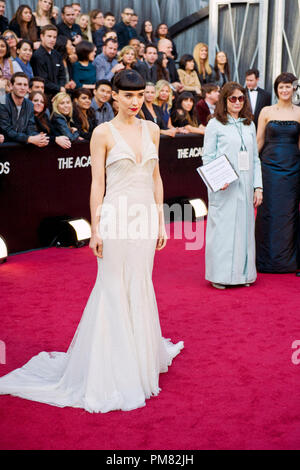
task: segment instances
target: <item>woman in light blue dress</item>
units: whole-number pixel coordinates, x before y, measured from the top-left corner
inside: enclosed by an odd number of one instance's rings
[[[259,206],[262,202],[262,184],[261,167],[257,149],[256,133],[245,89],[237,83],[231,82],[225,84],[221,92],[214,116],[209,122],[205,131],[203,161],[204,165],[224,154],[226,155],[238,175],[238,179],[229,185],[227,184],[218,192],[209,191],[209,204],[206,233],[206,279],[211,282],[214,287],[221,289],[235,285],[249,285],[255,281],[257,275],[255,261],[255,239],[254,235],[255,217],[254,208]]]

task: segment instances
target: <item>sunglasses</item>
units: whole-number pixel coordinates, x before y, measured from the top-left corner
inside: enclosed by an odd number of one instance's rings
[[[230,97],[228,97],[228,100],[232,103],[236,103],[238,101],[241,103],[245,101],[245,97],[246,96],[242,95],[238,97],[234,96]]]
[[[12,35],[7,35],[9,36],[4,36],[5,41],[6,40],[12,39],[16,38]]]

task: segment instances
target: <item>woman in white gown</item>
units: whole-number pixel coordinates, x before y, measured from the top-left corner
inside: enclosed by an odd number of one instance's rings
[[[183,341],[174,344],[162,337],[152,279],[153,260],[156,249],[162,249],[166,243],[162,206],[163,202],[163,188],[158,165],[159,127],[154,123],[137,119],[136,116],[143,104],[145,83],[141,76],[135,71],[127,70],[119,73],[115,78],[113,96],[119,106],[119,113],[111,122],[102,124],[95,129],[91,141],[92,180],[90,201],[92,233],[90,246],[98,260],[98,275],[77,330],[67,352],[41,352],[22,367],[0,378],[0,394],[9,394],[32,400],[62,407],[68,406],[82,408],[90,412],[107,412],[113,410],[131,410],[145,405],[145,399],[159,393],[159,373],[166,372],[174,357],[183,349]]]

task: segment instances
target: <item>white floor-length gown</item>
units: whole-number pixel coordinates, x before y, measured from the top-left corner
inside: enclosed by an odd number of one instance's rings
[[[62,407],[69,406],[82,408],[90,412],[107,412],[113,410],[131,410],[145,405],[145,399],[159,393],[159,373],[166,372],[174,357],[183,349],[183,341],[174,344],[162,337],[152,279],[152,273],[158,227],[158,220],[153,191],[153,171],[158,159],[156,148],[151,139],[147,122],[141,121],[143,141],[142,162],[138,164],[132,150],[112,123],[107,123],[116,143],[107,156],[106,165],[106,192],[100,224],[100,231],[103,236],[103,258],[98,260],[98,275],[77,330],[67,352],[41,352],[22,367],[11,372],[0,379],[0,394],[9,394],[27,399]],[[112,232],[112,225],[117,232],[116,237],[106,235]],[[141,213],[144,221],[140,227]]]

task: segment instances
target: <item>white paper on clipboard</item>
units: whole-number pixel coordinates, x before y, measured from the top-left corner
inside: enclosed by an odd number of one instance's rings
[[[236,172],[225,154],[224,154],[207,164],[197,168],[199,174],[208,188],[215,192],[219,191],[225,184],[229,184],[237,180],[238,176]]]

